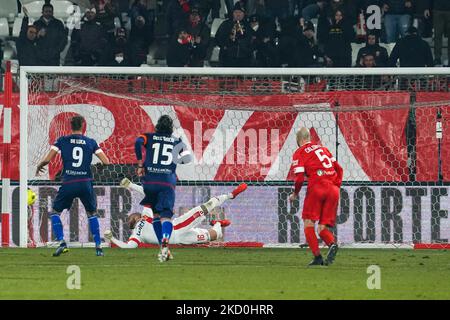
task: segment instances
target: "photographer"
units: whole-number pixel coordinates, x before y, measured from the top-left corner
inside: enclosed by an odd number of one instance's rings
[[[232,18],[225,20],[220,26],[215,37],[220,50],[219,59],[221,66],[228,67],[251,67],[252,56],[253,52],[252,47],[252,36],[251,29],[245,19],[245,10],[240,2],[236,3],[232,14]]]

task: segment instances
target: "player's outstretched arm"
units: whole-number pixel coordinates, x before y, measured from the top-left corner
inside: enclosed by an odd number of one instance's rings
[[[130,240],[128,242],[124,242],[113,237],[112,233],[110,230],[106,230],[104,234],[104,237],[116,245],[120,248],[125,249],[134,249],[138,247],[138,243],[134,241]]]
[[[295,177],[295,181],[294,192],[289,196],[289,200],[292,201],[298,199],[298,195],[302,187],[304,180],[304,173],[302,172],[298,172]]]
[[[95,153],[98,158],[99,158],[103,165],[109,165],[110,163],[109,159],[105,154],[103,151],[99,151],[97,154],[97,152]]]
[[[135,191],[143,195],[145,195],[143,188],[143,187],[132,182],[131,181],[131,180],[127,178],[123,178],[120,183],[120,187],[121,186],[127,189]]]
[[[50,163],[53,158],[57,155],[58,152],[55,147],[54,149],[52,146],[52,148],[46,156],[38,165],[36,171],[36,176],[38,176],[42,173],[44,172],[44,167]]]

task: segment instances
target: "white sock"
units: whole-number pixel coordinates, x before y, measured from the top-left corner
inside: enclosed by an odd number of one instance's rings
[[[208,212],[210,212],[216,207],[220,206],[227,200],[232,198],[232,195],[230,194],[225,194],[215,197],[212,198],[203,205],[207,208]]]
[[[130,189],[144,195],[145,194],[142,186],[136,184],[131,182],[129,186],[129,190]]]
[[[215,232],[216,230],[217,235],[217,239],[219,239],[223,237],[222,228],[220,223],[218,222],[216,222],[212,228]]]

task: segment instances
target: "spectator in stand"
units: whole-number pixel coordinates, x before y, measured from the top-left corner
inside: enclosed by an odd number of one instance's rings
[[[107,66],[116,67],[129,67],[130,65],[128,57],[126,52],[120,48],[117,48],[114,53],[113,57],[109,62],[108,60]]]
[[[322,67],[324,64],[324,56],[316,42],[315,37],[315,29],[313,23],[307,21],[304,25],[303,30],[303,34],[306,39],[306,41],[309,46],[308,51],[310,52],[311,58],[310,63],[305,67]]]
[[[25,15],[22,21],[21,29],[19,37],[16,41],[16,45],[18,57],[19,65],[24,66],[35,66],[40,65],[39,57],[40,57],[39,47],[38,40],[38,29],[33,25],[29,25],[28,11],[25,7],[21,7]]]
[[[118,15],[117,11],[118,7],[117,1],[113,0],[90,0],[91,4],[96,10],[96,20],[101,24],[105,31],[108,37],[108,41],[113,44],[114,38],[114,33],[116,28],[114,20]]]
[[[151,24],[147,24],[147,20],[144,16],[138,15],[135,19],[132,25],[129,39],[130,61],[131,66],[139,66],[146,63],[147,59],[147,55],[149,51],[149,47],[153,40],[153,28]]]
[[[125,63],[130,64],[130,52],[129,45],[125,28],[120,28],[116,30],[114,38],[114,42],[108,46],[105,50],[106,50],[103,61],[102,60],[102,65],[109,66],[115,61],[115,57],[116,53],[123,53],[123,58],[124,56]]]
[[[38,30],[39,46],[40,47],[39,54],[41,62],[41,65],[52,66],[60,66],[60,55],[68,42],[67,31],[64,27],[63,23],[59,20],[54,18],[53,13],[53,7],[50,3],[50,1],[46,1],[42,8],[42,16],[34,24]]]
[[[390,56],[389,61],[390,66],[396,66],[399,59],[400,67],[433,67],[433,58],[432,54],[431,49],[428,43],[421,38],[418,34],[418,30],[414,27],[410,27],[407,31],[406,36],[398,41],[392,51]]]
[[[357,75],[354,80],[354,88],[362,90],[377,90],[381,89],[382,83],[384,82],[383,78],[388,81],[390,77],[375,75]],[[375,56],[371,53],[365,53],[361,58],[361,63],[360,67],[367,68],[373,68],[377,66]]]
[[[273,21],[277,20],[278,18],[278,23],[282,23],[281,22],[289,17],[289,0],[265,0],[265,5],[266,15]]]
[[[399,37],[404,37],[411,23],[412,18],[411,17],[414,11],[413,4],[412,0],[383,0],[384,22],[386,35],[386,39],[387,43],[392,43],[396,42]]]
[[[94,66],[100,64],[105,54],[105,48],[108,42],[106,33],[102,26],[96,20],[96,12],[95,8],[87,8],[80,29],[74,29],[72,36],[71,53],[76,65],[87,66]]]
[[[389,58],[387,50],[383,47],[379,45],[379,40],[376,31],[369,31],[367,37],[366,46],[360,49],[358,53],[355,65],[358,66],[362,66],[362,58],[367,55],[370,55],[375,58],[376,66],[381,67],[387,67]]]
[[[171,38],[167,51],[166,61],[168,67],[188,67],[191,62],[191,59],[193,47],[193,38],[184,28],[180,28],[175,37]]]
[[[254,65],[257,67],[279,67],[278,36],[276,27],[270,20],[261,18],[257,15],[252,15],[249,19],[249,24],[252,31],[252,43],[254,50]]]
[[[354,38],[354,32],[352,24],[346,19],[342,11],[338,10],[335,13],[331,26],[329,28],[324,50],[326,63],[327,67],[351,67],[352,63],[352,50],[351,43]]]
[[[169,36],[173,36],[176,30],[187,20],[192,6],[194,5],[193,0],[168,0],[170,1],[167,7],[166,16],[166,32]],[[178,35],[174,38],[176,39]]]
[[[204,60],[206,59],[207,51],[210,41],[210,29],[206,25],[200,14],[201,14],[200,9],[194,6],[191,10],[186,26],[186,32],[192,36],[192,41],[191,56],[189,64],[190,67],[204,67]]]
[[[427,8],[424,12],[424,16],[429,19],[432,13],[433,20],[434,34],[434,45],[435,65],[442,65],[442,38],[445,34],[450,39],[450,0],[426,0]],[[450,45],[447,46],[448,57],[450,60]]]
[[[131,23],[131,27],[133,28],[137,21],[136,19],[140,16],[144,17],[145,21],[146,27],[151,34],[152,40],[154,33],[154,27],[155,13],[153,9],[149,9],[153,6],[149,2],[149,0],[134,0],[129,12],[129,16]]]
[[[302,9],[301,14],[301,15],[305,21],[310,21],[313,19],[318,18],[325,9],[327,4],[327,0],[318,0],[306,6]]]
[[[240,2],[237,2],[233,8],[232,17],[222,22],[217,31],[215,38],[217,43],[220,48],[219,59],[221,66],[228,67],[250,67],[251,65],[253,52],[251,40],[252,40],[252,33],[250,27],[245,19],[245,10],[243,6]]]

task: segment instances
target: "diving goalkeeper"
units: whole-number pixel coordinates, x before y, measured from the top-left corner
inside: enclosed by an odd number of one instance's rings
[[[212,198],[206,202],[190,210],[186,213],[174,219],[173,223],[174,227],[174,232],[170,240],[170,244],[182,244],[187,245],[202,244],[222,238],[222,227],[230,226],[230,220],[215,220],[211,221],[212,228],[206,229],[197,227],[205,220],[205,216],[211,212],[216,207],[221,205],[226,201],[230,199],[234,199],[237,195],[246,190],[247,184],[241,184],[229,194],[223,194]],[[144,207],[142,214],[136,213],[129,215],[128,220],[129,227],[133,230],[131,235],[127,242],[121,241],[113,237],[110,230],[105,231],[104,237],[121,248],[137,248],[141,243],[158,245],[159,243],[152,225],[153,213],[150,207]],[[133,183],[125,177],[121,182],[121,186],[126,188],[144,194],[143,187]]]

